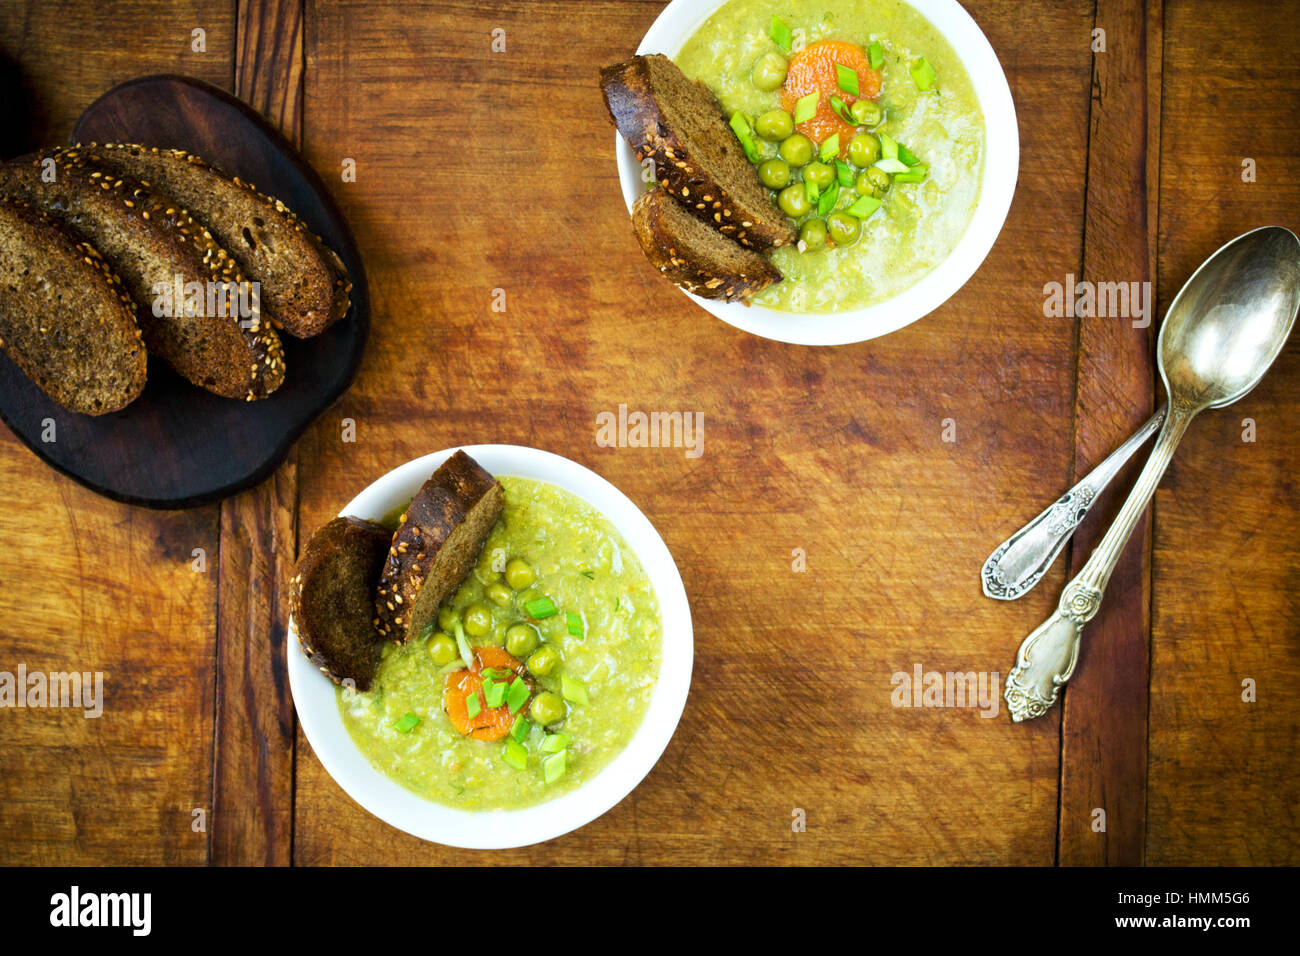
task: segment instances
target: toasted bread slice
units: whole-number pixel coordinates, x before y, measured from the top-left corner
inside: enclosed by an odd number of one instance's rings
[[[647,257],[663,275],[687,291],[705,298],[748,303],[753,294],[782,278],[781,272],[763,256],[734,242],[694,217],[659,186],[639,197],[633,207],[632,220],[634,231]]]
[[[25,374],[55,401],[69,410],[95,416],[119,410],[137,398],[145,385],[147,356],[135,315],[135,304],[95,249],[70,230],[24,202],[0,199],[0,344]]]
[[[94,150],[66,148],[45,152],[32,159],[0,165],[0,194],[27,201],[81,234],[98,249],[137,304],[137,318],[149,352],[164,359],[189,381],[221,396],[251,400],[267,397],[283,382],[284,373],[282,346],[264,311],[255,316],[189,314],[180,300],[162,304],[159,290],[196,283],[199,290],[246,281],[229,254],[180,205],[129,177],[119,176],[97,161]]]
[[[316,530],[303,550],[290,583],[290,610],[301,646],[314,665],[339,685],[349,681],[357,690],[369,690],[379,666],[384,639],[373,624],[373,596],[392,536],[382,525],[352,517],[338,517]]]
[[[261,284],[261,300],[268,312],[285,331],[301,339],[316,335],[348,313],[351,286],[340,258],[279,200],[258,191],[252,184],[229,176],[199,157],[183,151],[129,144],[91,144],[99,159],[118,173],[141,180],[157,191],[173,198],[209,229],[216,241],[231,254],[245,277]]]
[[[656,181],[701,219],[747,247],[761,250],[793,243],[798,238],[790,222],[772,203],[712,93],[705,85],[690,80],[671,60],[661,54],[643,55],[601,70],[601,84],[609,110],[619,130],[641,161],[654,160]]]
[[[402,643],[419,633],[435,619],[439,605],[451,595],[471,571],[487,537],[502,510],[505,495],[499,482],[463,451],[458,451],[435,471],[413,499],[394,535],[375,597],[377,628],[386,636]]]

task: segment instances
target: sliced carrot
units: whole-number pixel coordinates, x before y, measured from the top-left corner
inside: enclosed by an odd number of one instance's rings
[[[525,674],[524,665],[499,647],[487,645],[474,649],[474,665],[467,669],[450,672],[445,676],[444,691],[444,708],[453,726],[461,733],[483,741],[499,740],[507,735],[518,714],[511,714],[507,705],[487,709],[483,691],[482,671],[486,669],[509,670],[521,676]],[[472,694],[477,696],[480,710],[472,719],[469,715],[467,699]]]
[[[867,56],[860,46],[847,42],[827,40],[810,44],[792,56],[781,94],[782,108],[793,115],[798,99],[816,91],[819,95],[817,109],[812,118],[798,125],[797,129],[818,145],[834,134],[840,134],[840,157],[846,157],[848,142],[858,130],[838,116],[830,103],[830,96],[838,96],[848,107],[859,98],[877,99],[881,88],[881,74],[871,68]],[[836,64],[855,70],[858,76],[859,96],[844,93],[839,87]]]

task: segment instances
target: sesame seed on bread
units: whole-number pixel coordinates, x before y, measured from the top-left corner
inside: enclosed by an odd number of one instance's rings
[[[601,70],[601,86],[613,121],[641,161],[653,160],[655,180],[697,217],[743,245],[760,251],[793,243],[797,237],[792,225],[771,202],[711,91],[704,84],[690,80],[666,55],[641,55]]]
[[[261,283],[261,299],[268,312],[285,331],[301,339],[318,334],[348,313],[351,285],[341,259],[284,204],[237,177],[230,177],[198,156],[183,151],[130,144],[91,144],[86,148],[95,150],[98,160],[121,175],[129,175],[176,200],[209,229],[219,245],[228,250],[247,279]]]
[[[667,278],[687,291],[708,299],[748,302],[752,295],[782,278],[780,271],[763,256],[734,242],[694,217],[659,186],[638,198],[631,211],[634,231],[648,259]]]
[[[265,310],[255,317],[188,315],[178,304],[166,314],[155,315],[156,285],[171,287],[176,283],[239,283],[245,280],[229,253],[174,200],[99,163],[94,150],[72,147],[46,151],[33,158],[0,164],[0,195],[21,199],[43,210],[93,242],[137,304],[137,317],[148,351],[164,359],[188,380],[216,394],[250,401],[265,397],[281,385],[285,371],[281,344]]]
[[[147,356],[136,318],[136,307],[117,277],[93,247],[74,232],[26,203],[0,198],[0,345],[31,380],[56,402],[72,411],[93,415],[118,411],[139,396],[145,384]]]
[[[384,639],[373,625],[373,595],[392,535],[384,526],[366,520],[345,516],[331,520],[312,535],[299,558],[290,585],[290,610],[301,647],[314,665],[339,685],[350,681],[361,692],[369,689],[378,670]]]
[[[434,472],[414,497],[392,539],[375,598],[375,624],[383,635],[403,644],[435,620],[439,606],[456,590],[472,569],[504,503],[504,490],[496,479],[463,451],[458,451]]]

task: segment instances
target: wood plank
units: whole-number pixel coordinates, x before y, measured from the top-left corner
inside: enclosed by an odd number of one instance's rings
[[[214,820],[212,863],[235,865],[287,865],[292,860],[294,716],[284,663],[289,575],[296,557],[298,475],[296,455],[292,451],[282,466],[263,484],[223,503],[221,510],[221,594],[217,627],[218,663],[217,708],[213,794]],[[300,139],[302,75],[302,5],[294,0],[245,0],[239,4],[235,93],[262,112],[295,145]]]
[[[1043,491],[1069,479],[1073,333],[1064,323],[1043,322],[1041,286],[1022,277],[1079,271],[1090,74],[1091,1],[1053,5],[1036,15],[1033,44],[1025,43],[1021,5],[994,0],[968,4],[1006,66],[1019,110],[1023,155],[1018,195],[1000,241],[978,275],[940,311],[898,334],[860,346],[810,350],[752,338],[714,321],[655,275],[632,238],[610,154],[615,137],[597,87],[597,66],[628,56],[663,5],[657,2],[572,2],[489,7],[461,3],[308,3],[306,20],[305,151],[319,170],[337,170],[343,156],[357,159],[357,180],[337,190],[368,264],[375,329],[358,383],[299,443],[302,532],[318,526],[367,483],[408,458],[462,442],[515,442],[553,450],[594,468],[626,492],[659,528],[682,570],[696,625],[695,688],[673,743],[644,783],[604,818],[544,846],[489,855],[451,850],[409,838],[366,814],[339,789],[299,737],[294,842],[295,863],[710,863],[898,863],[1051,863],[1055,855],[1059,717],[1020,726],[965,710],[893,709],[891,674],[911,670],[1005,670],[1022,635],[1048,612],[1061,575],[1015,606],[984,599],[977,572],[992,545],[1041,506]],[[705,452],[596,448],[594,415],[623,403],[638,409],[701,411],[705,418]],[[828,695],[819,680],[828,661],[853,667],[845,692]],[[807,810],[808,832],[790,832],[792,808]],[[340,441],[340,418],[356,419],[357,442]],[[793,548],[807,549],[809,573],[791,571]],[[489,311],[493,288],[506,289],[507,313]],[[507,52],[490,53],[490,32],[505,29]],[[940,440],[946,417],[956,418],[958,442]],[[477,185],[505,180],[504,195]]]
[[[21,504],[0,510],[1,670],[103,672],[104,715],[88,720],[74,709],[6,710],[0,713],[0,860],[6,864],[177,864],[207,860],[207,834],[192,812],[209,810],[214,663],[211,622],[216,612],[218,535],[216,508],[154,513],[97,497],[43,465],[7,431],[0,428],[0,487],[20,495]],[[120,4],[111,16],[70,16],[62,3],[10,2],[0,6],[0,58],[6,119],[0,153],[9,154],[65,140],[80,112],[101,92],[134,74],[161,69],[191,73],[227,86],[233,57],[233,4],[134,2]],[[207,53],[189,51],[190,29],[198,24],[207,30]],[[206,571],[193,570],[194,549],[204,549]]]
[[[1191,427],[1157,497],[1153,559],[1152,670],[1147,862],[1159,865],[1300,864],[1300,831],[1296,783],[1300,776],[1300,714],[1294,706],[1294,689],[1300,682],[1299,515],[1295,474],[1300,471],[1295,424],[1300,412],[1300,345],[1294,337],[1263,383],[1231,409],[1207,412]],[[1300,49],[1300,3],[1252,0],[1227,6],[1199,0],[1169,0],[1166,11],[1159,266],[1160,297],[1167,302],[1204,258],[1238,233],[1272,222],[1300,228],[1300,65],[1284,52]],[[1242,682],[1249,677],[1258,683],[1258,702],[1242,701]],[[1256,182],[1242,181],[1245,158],[1256,161]],[[1256,422],[1256,441],[1243,442],[1246,418]],[[1213,135],[1207,135],[1206,116],[1214,116]]]
[[[1149,515],[1141,520],[1113,573],[1099,614],[1085,629],[1079,667],[1064,696],[1058,862],[1064,865],[1095,864],[1138,865],[1142,862],[1145,814],[1149,599]],[[1094,54],[1082,280],[1093,283],[1151,283],[1147,172],[1152,58],[1159,59],[1160,2],[1144,6],[1117,0],[1099,0],[1094,27],[1105,31],[1105,49]],[[1081,478],[1140,426],[1153,411],[1152,329],[1155,316],[1138,317],[1130,299],[1128,316],[1076,318],[1079,345],[1076,375],[1074,480]],[[1070,546],[1071,575],[1083,566],[1126,497],[1146,455],[1141,452],[1101,496]],[[1098,808],[1105,813],[1104,830],[1094,828]]]

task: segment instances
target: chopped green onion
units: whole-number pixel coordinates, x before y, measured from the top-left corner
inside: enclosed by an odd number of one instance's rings
[[[472,669],[474,664],[474,656],[470,648],[462,624],[458,616],[454,628],[455,637],[460,656],[466,667]]]
[[[583,576],[590,580],[594,580],[595,572],[590,570],[586,570],[578,572]]]
[[[923,164],[919,164],[903,172],[897,173],[894,177],[894,183],[915,183],[923,181],[926,177],[928,173],[928,167]]]
[[[399,732],[408,733],[421,723],[421,719],[413,713],[407,712],[401,719],[396,722],[395,727]]]
[[[542,759],[542,764],[545,782],[549,784],[559,779],[566,772],[566,758],[567,750],[561,750]]]
[[[475,691],[465,696],[465,701],[468,717],[472,719],[478,716],[482,711],[477,691]]]
[[[431,637],[436,626],[436,620],[431,620],[421,628],[417,636],[417,640],[426,640]]]
[[[509,686],[506,702],[511,714],[517,714],[527,702],[531,693],[526,682],[521,677],[517,677]]]
[[[797,99],[793,120],[795,125],[805,122],[813,117],[816,113],[820,97],[820,92],[815,91]]]
[[[894,174],[905,173],[909,168],[897,158],[892,159],[882,159],[875,163],[874,166],[888,173]]]
[[[505,699],[506,690],[508,685],[505,681],[495,681],[484,685],[484,697],[486,705],[489,709],[497,708],[501,706]]]
[[[897,147],[897,158],[909,167],[918,165],[921,161],[904,145],[898,142]]]
[[[590,703],[586,686],[579,680],[564,675],[561,679],[561,690],[563,698],[573,703],[586,706]]]
[[[924,56],[910,67],[910,72],[918,88],[922,91],[929,91],[937,77],[937,73]]]
[[[583,637],[583,622],[581,617],[576,612],[566,612],[567,629],[568,635],[579,637]]]
[[[521,744],[527,736],[531,725],[527,718],[521,714],[515,718],[510,730],[510,737]]]
[[[539,748],[542,753],[555,753],[565,749],[571,742],[571,737],[563,733],[553,733],[546,736],[543,740]]]
[[[852,167],[847,163],[841,160],[836,160],[835,164],[837,173],[837,178],[840,186],[845,188],[853,186],[855,180]]]
[[[761,157],[753,137],[753,131],[748,119],[744,114],[738,111],[732,115],[729,124],[741,145],[747,157],[751,163],[757,162]]]
[[[861,196],[848,208],[847,212],[860,220],[868,217],[878,209],[881,205],[881,200],[873,196]]]
[[[504,762],[518,769],[523,770],[527,768],[527,750],[516,740],[507,737],[502,754]]]
[[[840,97],[832,95],[828,100],[834,112],[843,120],[850,125],[858,125],[856,121],[853,117],[850,109]]]
[[[805,193],[807,198],[810,203],[816,203],[820,195],[820,191],[816,184],[810,180],[804,180]]]
[[[531,619],[536,620],[542,620],[551,617],[558,613],[557,609],[553,602],[547,597],[541,597],[524,603],[524,609]]]
[[[846,93],[855,97],[859,95],[859,85],[857,72],[846,66],[836,63],[835,66],[837,77],[837,82],[839,89]]]
[[[486,680],[498,680],[507,679],[513,676],[513,672],[507,669],[501,668],[485,668],[480,671],[480,676]]]
[[[824,162],[828,162],[839,154],[840,144],[839,134],[836,133],[829,137],[821,144],[819,152],[819,158]]]
[[[791,53],[793,37],[791,29],[774,14],[770,20],[769,34],[771,39],[787,53]]]
[[[882,157],[885,159],[898,159],[898,142],[883,132],[878,132],[878,137],[881,145]]]
[[[883,63],[883,51],[879,41],[873,41],[868,48],[868,54],[870,65],[873,70],[879,70]]]
[[[817,209],[819,215],[823,216],[827,215],[834,206],[838,198],[841,186],[837,180],[831,184],[827,191],[822,194],[818,202]]]

